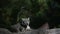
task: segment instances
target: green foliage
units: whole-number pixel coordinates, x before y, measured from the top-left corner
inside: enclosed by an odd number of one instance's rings
[[[3,22],[6,23],[6,25],[11,25],[11,24],[17,23],[17,21],[19,21],[20,18],[22,18],[22,17],[31,17],[31,16],[38,16],[38,17],[41,16],[41,17],[44,17],[48,19],[51,17],[47,16],[47,14],[51,14],[52,13],[53,15],[55,15],[55,16],[60,16],[59,10],[60,11],[59,8],[60,8],[60,5],[57,0],[53,1],[53,0],[4,0],[4,1],[3,0],[0,0],[0,12],[2,12],[0,15],[3,15],[0,17],[0,20],[2,20]],[[54,5],[50,6],[51,4],[57,4],[55,5],[56,6],[56,8],[54,8]],[[52,11],[55,10],[55,12]],[[54,9],[52,10],[52,9]],[[2,23],[2,22],[0,21]],[[56,1],[57,1],[57,2]],[[57,9],[56,8],[57,8]],[[56,9],[56,10],[55,9]]]

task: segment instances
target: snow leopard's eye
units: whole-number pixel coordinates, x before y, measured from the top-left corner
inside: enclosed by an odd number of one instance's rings
[[[22,23],[22,25],[26,25],[28,24],[24,22],[26,21],[22,21],[21,25]]]

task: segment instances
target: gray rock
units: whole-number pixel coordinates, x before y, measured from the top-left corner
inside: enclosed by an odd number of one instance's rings
[[[12,34],[8,29],[0,28],[0,34]]]

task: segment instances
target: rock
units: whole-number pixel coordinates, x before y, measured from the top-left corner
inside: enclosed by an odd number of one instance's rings
[[[8,29],[0,28],[0,34],[12,34]]]

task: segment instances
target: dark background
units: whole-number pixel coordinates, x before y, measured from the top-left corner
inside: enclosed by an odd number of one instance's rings
[[[0,0],[0,27],[5,27],[6,28],[10,26],[11,25],[16,24],[19,20],[20,18],[25,17],[34,17],[34,16],[42,18],[43,20],[46,19],[51,26],[51,28],[53,24],[54,27],[60,27],[60,7],[59,0]],[[38,19],[37,18],[37,20],[38,20]],[[33,24],[34,24],[34,23],[33,22]],[[34,26],[33,25],[33,27],[34,27]]]

